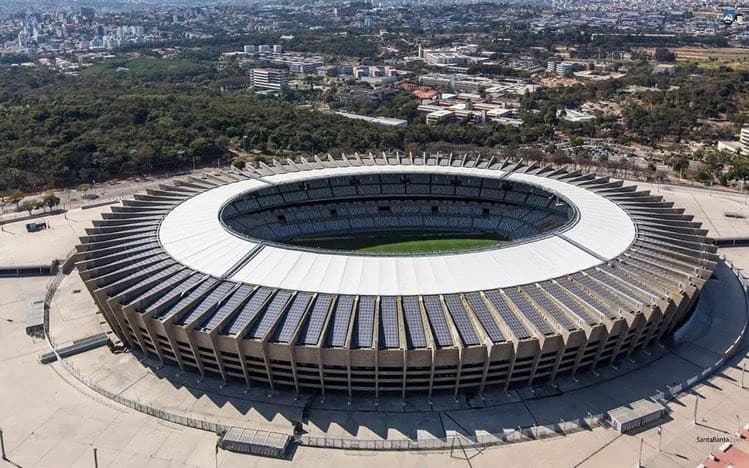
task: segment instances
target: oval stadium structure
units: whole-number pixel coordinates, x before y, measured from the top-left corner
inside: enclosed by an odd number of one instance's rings
[[[124,345],[186,370],[296,391],[393,392],[484,392],[485,388],[537,385],[607,365],[667,337],[688,316],[716,261],[715,248],[692,217],[653,194],[605,177],[491,158],[387,154],[287,160],[237,173],[217,171],[200,178],[183,177],[125,201],[93,224],[79,246],[77,268],[109,325]],[[370,240],[397,233],[474,236],[498,239],[493,245],[438,252],[374,254],[352,248],[351,240]]]

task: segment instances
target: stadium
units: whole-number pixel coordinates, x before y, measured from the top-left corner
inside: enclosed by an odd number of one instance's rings
[[[80,241],[76,265],[104,318],[122,345],[186,371],[296,392],[313,391],[371,392],[376,396],[422,394],[429,398],[436,392],[484,394],[486,389],[541,385],[618,362],[637,350],[665,341],[688,316],[717,261],[716,249],[692,217],[653,194],[605,177],[495,158],[442,155],[369,154],[262,163],[244,172],[220,172],[201,178],[180,178],[111,208]]]

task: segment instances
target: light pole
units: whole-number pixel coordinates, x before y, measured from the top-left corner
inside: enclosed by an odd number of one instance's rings
[[[658,426],[657,429],[657,433],[659,437],[658,442],[658,451],[661,452],[662,444],[662,426]]]
[[[642,468],[643,464],[642,463],[643,443],[643,438],[640,438],[640,442],[638,459],[637,468]]]
[[[699,396],[695,395],[695,403],[694,408],[693,421],[696,426],[697,423],[697,416],[698,406]]]
[[[737,425],[737,430],[736,434],[739,438],[741,435],[741,424],[740,415],[738,414],[736,415]]]
[[[93,451],[93,456],[94,464],[94,468],[98,468],[97,447],[96,449],[94,446]]]
[[[2,461],[3,460],[7,461],[7,457],[6,455],[4,442],[3,435],[3,431],[4,430],[0,429],[0,453],[2,457]]]

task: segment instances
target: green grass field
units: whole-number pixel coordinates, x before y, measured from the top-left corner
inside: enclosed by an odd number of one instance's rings
[[[411,233],[395,234],[390,233],[379,235],[370,235],[366,237],[346,238],[319,238],[299,240],[291,243],[306,247],[352,251],[380,254],[414,254],[458,251],[498,245],[508,241],[504,238],[492,237],[486,234],[462,234],[458,233],[442,234],[425,234]]]

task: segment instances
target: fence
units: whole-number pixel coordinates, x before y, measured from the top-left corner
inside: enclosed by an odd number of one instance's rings
[[[391,451],[410,450],[435,450],[440,451],[458,448],[478,448],[534,440],[538,440],[572,433],[584,430],[589,430],[606,424],[602,413],[583,418],[546,425],[540,425],[496,433],[490,433],[471,436],[460,434],[450,435],[442,438],[426,439],[399,439],[367,440],[348,438],[334,438],[303,435],[296,440],[301,445],[323,448],[333,448],[351,450],[387,450]]]
[[[225,432],[230,427],[217,423],[208,421],[201,419],[189,417],[177,414],[129,399],[118,394],[112,392],[92,382],[87,378],[79,373],[74,367],[58,354],[56,348],[50,343],[50,345],[57,356],[58,360],[65,369],[74,377],[90,389],[109,399],[142,413],[159,418],[163,420],[184,426],[212,432],[219,434]]]
[[[49,336],[49,312],[52,300],[57,290],[65,275],[63,268],[59,268],[57,273],[47,284],[45,288],[44,306],[43,307],[44,312],[43,327],[45,336]],[[66,256],[64,264],[76,252],[73,248]]]
[[[105,397],[137,411],[177,424],[189,427],[213,432],[218,434],[227,430],[228,426],[196,418],[187,417],[135,401],[114,393],[94,383],[84,376],[64,358],[60,356],[57,348],[49,334],[49,309],[53,298],[65,275],[61,268],[57,275],[47,283],[44,301],[45,314],[44,325],[45,336],[51,351],[53,352],[64,369],[77,380],[90,389]],[[70,261],[77,251],[73,249],[66,255],[64,263]]]

